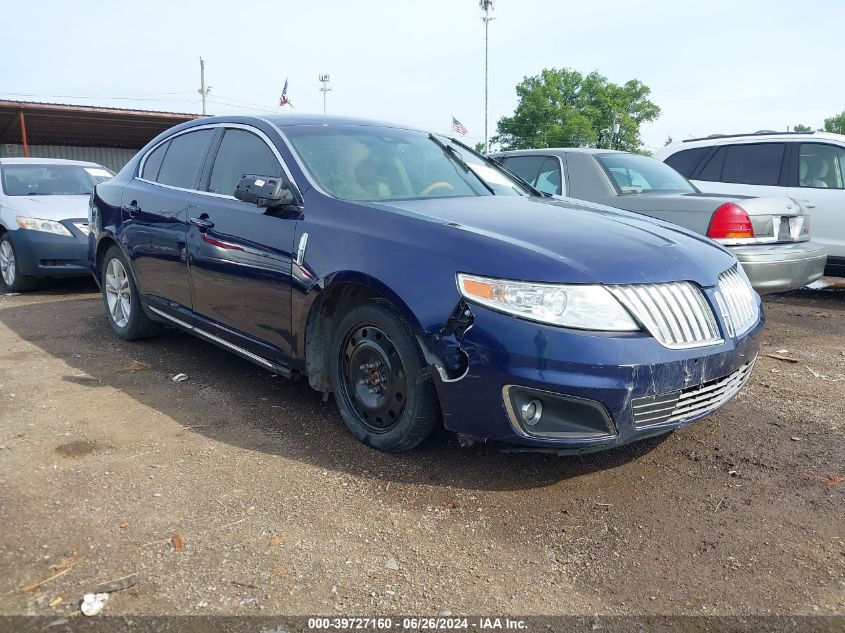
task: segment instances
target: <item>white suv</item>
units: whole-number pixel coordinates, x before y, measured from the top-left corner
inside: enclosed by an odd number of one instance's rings
[[[778,133],[765,131],[750,134],[734,135],[715,135],[667,146],[654,155],[685,176],[703,192],[746,195],[761,197],[786,196],[797,200],[811,215],[811,233],[815,241],[825,246],[828,252],[826,274],[845,277],[845,135],[820,132]]]

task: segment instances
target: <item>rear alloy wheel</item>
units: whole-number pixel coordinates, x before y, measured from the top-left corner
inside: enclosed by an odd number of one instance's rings
[[[128,324],[132,308],[131,294],[129,286],[129,277],[121,261],[117,258],[111,258],[106,269],[104,288],[107,306],[112,320],[118,328],[125,328]]]
[[[160,331],[161,325],[147,317],[143,310],[135,284],[122,253],[118,248],[113,246],[107,252],[103,260],[101,285],[104,302],[109,322],[114,332],[120,337],[126,340],[132,340],[154,336]]]
[[[332,347],[332,381],[341,414],[348,428],[360,440],[376,448],[387,451],[401,451],[413,449],[426,438],[440,419],[438,402],[430,374],[417,344],[407,326],[387,302],[378,300],[355,306],[338,325]]]
[[[23,292],[34,289],[37,285],[37,279],[33,277],[21,274],[20,270],[17,265],[16,255],[9,236],[7,233],[0,236],[0,286],[7,292]]]

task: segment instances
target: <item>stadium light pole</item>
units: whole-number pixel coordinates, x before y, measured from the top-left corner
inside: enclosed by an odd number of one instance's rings
[[[324,116],[327,112],[326,101],[327,92],[332,89],[328,87],[328,83],[330,80],[329,74],[319,74],[319,81],[324,85],[319,89],[323,94],[323,110]]]
[[[484,89],[485,110],[484,119],[484,150],[485,154],[489,152],[488,127],[488,114],[489,110],[488,101],[488,68],[489,64],[488,59],[488,38],[489,22],[496,18],[490,17],[490,12],[494,7],[494,0],[479,0],[479,5],[484,13],[483,19],[485,30],[485,66]]]

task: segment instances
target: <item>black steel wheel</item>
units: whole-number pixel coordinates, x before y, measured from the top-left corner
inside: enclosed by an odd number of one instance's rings
[[[440,419],[438,402],[429,372],[418,346],[406,324],[386,301],[377,300],[355,306],[339,324],[333,340],[332,379],[337,402],[347,427],[359,439],[376,448],[388,451],[411,450],[426,438]]]

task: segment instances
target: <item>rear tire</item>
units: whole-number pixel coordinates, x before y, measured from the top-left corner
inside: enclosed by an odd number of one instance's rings
[[[105,254],[101,267],[101,288],[108,321],[115,334],[125,340],[134,340],[156,336],[161,330],[161,324],[149,318],[145,313],[141,304],[139,294],[126,259],[118,247],[112,246]]]
[[[4,233],[0,238],[0,290],[7,292],[17,293],[30,291],[35,289],[38,284],[37,278],[22,274],[17,264],[17,259],[13,244],[8,233]]]
[[[354,306],[336,327],[331,346],[330,367],[333,390],[343,419],[352,434],[362,442],[383,451],[399,452],[413,449],[426,439],[440,420],[439,401],[424,357],[410,329],[387,301],[374,300]]]

